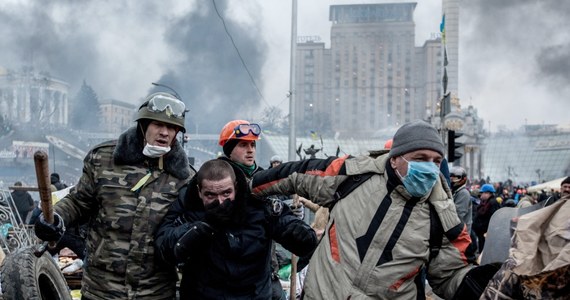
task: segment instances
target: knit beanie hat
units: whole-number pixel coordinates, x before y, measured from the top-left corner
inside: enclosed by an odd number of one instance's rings
[[[231,153],[235,147],[240,141],[239,139],[230,139],[224,144],[223,149],[224,154],[229,158]]]
[[[399,156],[414,151],[424,149],[432,150],[437,152],[443,156],[444,154],[444,145],[438,131],[433,126],[426,122],[421,120],[416,120],[402,125],[397,131],[393,138],[393,143],[389,153],[389,158]]]

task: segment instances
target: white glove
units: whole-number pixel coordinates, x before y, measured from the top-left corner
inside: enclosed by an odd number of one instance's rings
[[[293,213],[297,218],[302,219],[304,218],[304,214],[305,208],[303,204],[299,203],[297,206],[293,205],[290,206],[290,208]]]

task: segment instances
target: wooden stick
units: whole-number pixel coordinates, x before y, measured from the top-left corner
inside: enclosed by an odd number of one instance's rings
[[[53,207],[52,202],[51,191],[50,172],[49,174],[48,155],[43,151],[39,150],[34,153],[34,160],[40,200],[41,209],[45,220],[49,223],[54,223]],[[55,242],[50,242],[49,245],[51,247],[55,247]]]
[[[291,260],[291,265],[290,284],[290,300],[295,300],[296,298],[296,286],[297,260],[297,256],[293,254],[292,253]]]
[[[296,255],[292,254],[291,259],[291,264],[290,285],[290,300],[295,300],[296,298],[296,282],[297,276],[296,278],[297,268],[297,261],[298,259]],[[292,206],[296,207],[302,204],[300,202],[299,196],[295,194],[293,198]]]

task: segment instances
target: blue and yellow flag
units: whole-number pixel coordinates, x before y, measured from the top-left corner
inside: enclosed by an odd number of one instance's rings
[[[318,140],[319,135],[318,134],[316,131],[310,131],[310,135],[313,141],[314,140]]]
[[[445,14],[443,14],[441,23],[440,24],[440,30],[442,38],[443,45],[444,44],[446,43],[445,34]]]

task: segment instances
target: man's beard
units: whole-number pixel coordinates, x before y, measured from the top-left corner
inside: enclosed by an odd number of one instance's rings
[[[231,201],[227,198],[221,205],[219,201],[215,201],[205,206],[206,216],[206,222],[215,228],[226,228],[232,226],[240,225],[244,221],[245,211],[245,204],[243,200],[237,200]]]

